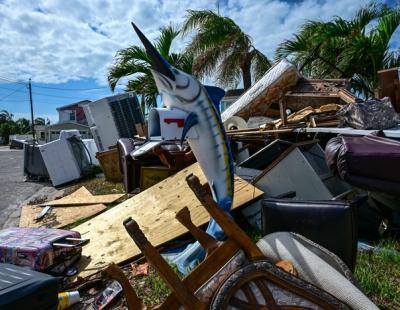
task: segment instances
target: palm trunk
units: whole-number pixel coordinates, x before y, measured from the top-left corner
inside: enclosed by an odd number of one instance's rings
[[[246,90],[250,88],[252,83],[251,80],[251,66],[250,62],[246,62],[241,68],[242,72],[242,76],[243,80],[244,90]]]

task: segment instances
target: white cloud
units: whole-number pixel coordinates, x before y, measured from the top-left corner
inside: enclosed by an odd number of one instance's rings
[[[0,45],[2,49],[0,56],[0,75],[18,79],[26,79],[32,77],[35,82],[48,83],[57,83],[84,78],[94,78],[102,85],[106,85],[106,73],[117,50],[139,42],[130,26],[130,21],[134,21],[148,37],[155,38],[159,28],[169,23],[180,24],[183,20],[187,9],[216,9],[216,0],[191,1],[187,0],[135,0],[131,1],[121,0],[89,0],[85,1],[73,0],[0,0]],[[255,46],[272,58],[278,44],[292,35],[306,19],[328,19],[335,15],[350,17],[364,4],[370,0],[345,0],[327,1],[315,0],[293,1],[273,1],[231,0],[221,2],[220,13],[234,19],[254,40]],[[180,39],[174,46],[183,47],[184,43]]]

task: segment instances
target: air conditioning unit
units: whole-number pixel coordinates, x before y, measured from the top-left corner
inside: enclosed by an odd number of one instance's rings
[[[86,146],[80,138],[79,130],[71,130],[65,131],[61,131],[59,139],[39,146],[39,149],[53,185],[54,186],[59,186],[81,178],[91,171],[92,166],[92,162],[90,154]]]
[[[132,138],[138,134],[136,126],[144,124],[144,119],[137,96],[134,92],[126,92],[128,93],[119,94],[114,96],[106,97],[102,99],[82,105],[98,149],[100,151],[108,150],[109,147],[115,145],[119,138]]]

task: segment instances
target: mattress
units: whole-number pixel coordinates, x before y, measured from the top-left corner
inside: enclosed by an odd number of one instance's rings
[[[278,101],[282,96],[286,92],[295,85],[301,76],[294,65],[283,59],[270,68],[262,78],[258,81],[222,113],[221,117],[223,122],[233,116],[239,116],[247,120],[252,116],[265,116],[266,112],[271,104]]]

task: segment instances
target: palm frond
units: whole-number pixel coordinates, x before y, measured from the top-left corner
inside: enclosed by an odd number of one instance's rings
[[[258,81],[267,71],[271,66],[272,64],[270,60],[262,53],[259,50],[255,49],[252,52],[252,60],[251,58],[252,66],[251,65],[253,73],[254,71],[253,77],[254,75],[254,82]]]
[[[173,40],[179,35],[180,31],[170,24],[169,26],[162,28],[160,32],[161,32],[159,37],[158,38],[155,43],[156,48],[163,57],[168,59],[168,58]]]

